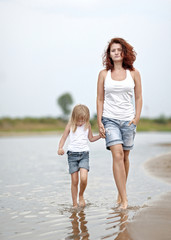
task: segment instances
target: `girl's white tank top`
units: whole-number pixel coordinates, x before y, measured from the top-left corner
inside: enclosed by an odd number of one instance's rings
[[[77,126],[77,128],[75,132],[72,131],[72,129],[70,129],[69,139],[68,150],[74,152],[78,152],[89,151],[88,140],[88,135],[89,129],[86,129],[85,131],[85,125],[81,125],[83,126]]]
[[[120,81],[114,80],[112,79],[111,75],[111,71],[110,69],[107,73],[106,78],[104,83],[104,87],[105,93],[104,97],[103,116],[109,118],[128,121],[133,119],[135,117],[134,104],[133,105],[134,88],[135,84],[129,70],[126,70],[126,77],[125,79]]]

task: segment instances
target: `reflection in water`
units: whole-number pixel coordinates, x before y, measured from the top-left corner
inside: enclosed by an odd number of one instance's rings
[[[131,240],[131,239],[128,233],[127,229],[128,219],[128,215],[127,211],[123,211],[123,213],[121,210],[120,215],[120,224],[118,234],[116,238],[114,239],[117,240]]]
[[[122,240],[131,240],[127,230],[128,218],[128,210],[126,211],[120,211],[116,209],[111,209],[113,210],[109,213],[108,213],[106,218],[104,218],[105,226],[107,225],[107,228],[106,226],[104,230],[103,228],[104,227],[100,225],[98,228],[99,239],[103,239]],[[86,219],[86,215],[84,209],[79,210],[78,208],[77,210],[73,211],[70,217],[69,216],[71,223],[71,228],[70,226],[71,231],[69,232],[67,237],[64,239],[68,240],[70,239],[79,240],[89,240],[91,239],[88,230],[87,226],[88,222]],[[98,224],[98,218],[97,221],[95,225]]]
[[[111,212],[109,217],[107,217],[107,224],[112,226],[105,229],[110,233],[108,234],[102,238],[100,239],[105,239],[122,240],[131,240],[131,239],[129,235],[127,230],[128,216],[128,212],[126,211],[120,211],[115,209],[115,210]]]
[[[90,240],[89,235],[87,225],[86,227],[87,221],[85,219],[86,215],[83,208],[81,210],[77,212],[77,210],[73,211],[70,217],[72,226],[72,232],[68,234],[70,235],[64,239],[66,239],[66,240],[70,239],[81,240]]]

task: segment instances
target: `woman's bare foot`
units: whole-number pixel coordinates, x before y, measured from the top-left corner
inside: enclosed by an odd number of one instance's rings
[[[79,197],[79,207],[85,207],[86,203],[85,205],[85,201],[83,197]]]
[[[76,209],[78,206],[78,204],[75,204],[74,206],[74,203],[72,209]]]
[[[116,203],[118,205],[122,204],[121,203],[121,198],[119,194],[118,193],[118,197]]]
[[[126,210],[128,206],[128,201],[123,201],[125,202],[121,202],[121,204],[118,209],[122,210]]]

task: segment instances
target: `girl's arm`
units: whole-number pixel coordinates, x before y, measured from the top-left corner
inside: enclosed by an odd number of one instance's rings
[[[106,70],[102,70],[99,74],[97,86],[97,119],[99,130],[100,136],[103,138],[105,138],[105,130],[103,124],[101,120],[103,111],[104,97],[104,82],[107,72]]]
[[[132,121],[135,125],[137,125],[140,119],[141,112],[142,108],[142,93],[141,78],[140,74],[137,69],[136,71],[135,69],[134,74],[134,78],[135,86],[134,90],[135,96],[135,114],[136,114],[134,119],[130,122],[131,125]]]
[[[93,136],[92,130],[91,129],[91,125],[89,125],[89,129],[88,138],[90,142],[94,142],[100,139],[101,138],[100,135]]]
[[[58,155],[63,155],[64,154],[64,150],[63,147],[68,136],[70,131],[70,123],[68,123],[60,140],[58,150]]]

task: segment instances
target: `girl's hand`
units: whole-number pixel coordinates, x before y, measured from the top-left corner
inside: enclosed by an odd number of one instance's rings
[[[59,148],[58,151],[58,155],[64,155],[64,152],[63,148]]]
[[[103,124],[101,122],[99,125],[99,134],[101,138],[105,138],[106,137],[105,134],[105,129]]]

